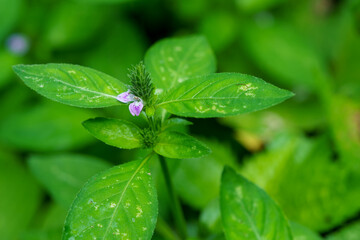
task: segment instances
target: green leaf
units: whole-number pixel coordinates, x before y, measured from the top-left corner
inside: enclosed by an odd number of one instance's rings
[[[179,128],[183,129],[187,126],[192,125],[193,123],[187,120],[179,118],[170,118],[165,121],[162,127],[163,132],[165,130],[172,129],[178,131]]]
[[[208,203],[219,195],[221,175],[224,165],[235,166],[237,160],[232,152],[230,147],[218,141],[210,141],[204,139],[203,142],[212,150],[211,154],[199,158],[195,161],[192,159],[182,159],[176,167],[176,171],[172,175],[175,188],[182,200],[190,206],[196,209],[203,209]]]
[[[127,239],[151,239],[156,223],[158,209],[156,191],[151,175],[148,169],[147,162],[152,155],[148,155],[144,160],[134,161],[118,166],[93,177],[89,181],[82,189],[73,203],[65,223],[63,238],[65,240],[71,239],[84,240],[96,238],[105,240],[122,238]]]
[[[0,233],[1,239],[12,240],[17,240],[19,236],[30,224],[40,204],[41,200],[40,188],[33,177],[24,168],[19,162],[19,161],[12,156],[4,153],[0,151],[0,213]]]
[[[37,179],[48,191],[55,200],[64,207],[69,208],[77,193],[87,180],[95,174],[111,167],[111,165],[98,158],[84,155],[74,154],[60,154],[58,155],[36,155],[29,158],[28,163],[31,171]]]
[[[128,90],[124,83],[112,77],[98,71],[89,68],[76,65],[66,64],[44,64],[42,65],[15,65],[13,68],[15,72],[24,82],[28,86],[40,94],[52,100],[73,106],[89,108],[94,108],[105,107],[119,104],[119,101],[115,99],[117,95]]]
[[[360,221],[357,221],[357,222],[350,224],[345,227],[334,233],[333,233],[326,238],[328,240],[358,240],[360,236]]]
[[[112,119],[97,117],[99,118],[90,119],[84,122],[83,121],[83,126],[95,137],[109,145],[114,146],[120,148],[129,149],[142,147],[142,137],[140,134],[140,128],[134,124],[130,122],[124,120],[116,119]]]
[[[242,239],[257,240],[265,239],[270,240],[274,239],[293,240],[288,223],[280,209],[272,199],[261,189],[241,176],[235,173],[235,171],[226,166],[223,172],[220,194],[220,203],[222,219],[225,235],[227,240],[238,240]]]
[[[356,214],[360,209],[360,202],[353,199],[360,199],[360,179],[359,174],[356,168],[349,169],[343,164],[341,159],[335,162],[332,158],[331,148],[329,141],[326,137],[319,137],[310,139],[297,135],[293,134],[289,136],[284,136],[274,139],[265,153],[258,154],[248,160],[242,170],[242,174],[257,184],[268,192],[279,204],[288,217],[293,220],[316,231],[328,231],[342,223]],[[303,197],[299,198],[299,192]]]
[[[316,233],[306,227],[294,222],[290,222],[290,226],[292,231],[293,237],[294,240],[321,240],[322,238]]]
[[[0,138],[4,143],[13,147],[34,151],[54,151],[74,149],[85,146],[94,141],[90,135],[79,123],[94,115],[89,111],[84,109],[77,109],[57,103],[50,102],[48,103],[42,103],[32,108],[27,108],[19,112],[10,115],[0,122]]]
[[[268,73],[276,81],[280,84],[293,88],[300,87],[308,91],[316,89],[316,70],[323,66],[324,62],[317,49],[313,48],[306,40],[300,30],[288,24],[279,23],[267,24],[266,22],[263,24],[249,23],[242,32],[243,41],[246,45],[247,49],[259,67]],[[276,0],[266,0],[269,1],[278,1]]]
[[[219,198],[215,198],[217,199],[212,200],[203,210],[200,215],[200,224],[204,227],[210,232],[215,233],[222,233],[223,231],[221,220],[220,203]]]
[[[159,134],[158,137],[157,142],[153,150],[160,155],[170,158],[175,158],[179,159],[188,158],[198,158],[208,154],[211,152],[209,148],[202,143],[196,139],[190,136],[183,133],[172,131],[166,131]]]
[[[209,117],[222,117],[251,112],[267,108],[277,104],[293,96],[291,92],[276,87],[258,78],[244,74],[234,73],[218,73],[197,77],[183,83],[169,93],[157,106],[165,108],[168,111],[179,116],[204,118]]]
[[[152,77],[153,82],[160,92],[175,86],[191,77],[194,77],[200,75],[212,73],[216,71],[216,61],[213,53],[209,45],[204,37],[196,36],[190,36],[192,37],[177,38],[161,40],[151,47],[146,54],[145,59],[145,64]]]
[[[145,53],[147,43],[147,39],[142,33],[142,29],[136,27],[131,19],[125,18],[120,18],[112,27],[110,31],[107,35],[102,36],[103,41],[92,51],[86,54],[84,61],[85,65],[99,70],[117,78],[128,84],[130,80],[127,76],[129,66],[137,64],[142,60]],[[83,0],[87,2],[91,0]],[[93,0],[96,1],[100,0]]]
[[[82,47],[87,43],[96,38],[99,33],[101,28],[107,22],[109,15],[109,9],[103,6],[97,6],[89,4],[83,4],[75,3],[75,1],[64,1],[57,4],[56,8],[50,8],[46,19],[44,32],[42,35],[44,43],[49,45],[48,47],[58,50],[63,50],[74,49],[77,47]]]

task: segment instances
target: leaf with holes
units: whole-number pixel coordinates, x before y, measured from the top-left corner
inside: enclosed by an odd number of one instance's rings
[[[120,81],[112,77],[93,69],[75,65],[67,64],[45,64],[43,65],[17,65],[13,67],[16,74],[23,80],[26,85],[40,94],[52,100],[73,106],[91,108],[105,107],[120,104],[116,99],[117,95],[127,90],[126,85]]]
[[[155,86],[162,91],[171,87],[173,87],[191,77],[205,74],[214,73],[216,70],[216,61],[213,53],[206,39],[200,36],[193,36],[191,37],[167,39],[160,41],[151,47],[146,54],[145,59],[145,64],[147,69],[151,74]]]
[[[237,174],[229,167],[225,167],[223,173],[220,194],[220,202],[222,222],[225,234],[227,240],[238,240],[242,239],[257,240],[263,239],[272,240],[276,240],[280,239],[285,240],[293,240],[289,225],[282,212],[272,199],[261,189],[241,176]]]
[[[163,156],[170,158],[175,158],[179,159],[186,158],[198,158],[207,155],[211,152],[209,148],[204,144],[198,140],[186,134],[180,132],[170,131],[166,131],[159,134],[158,137],[157,142],[154,148],[155,152]]]
[[[156,190],[148,168],[147,163],[151,156],[149,154],[144,160],[134,161],[117,166],[91,178],[78,194],[71,207],[65,222],[63,240],[74,239],[78,240],[97,239],[109,240],[110,239],[151,239],[156,223],[158,210]]]
[[[169,93],[157,106],[164,108],[171,113],[181,116],[205,118],[210,117],[222,117],[236,115],[264,109],[277,104],[293,96],[293,93],[274,86],[256,77],[238,73],[217,73],[204,76],[197,77],[183,83]]]
[[[114,146],[120,148],[129,149],[142,147],[142,137],[140,133],[140,128],[134,124],[130,122],[123,120],[117,119],[113,119],[98,117],[99,118],[90,119],[83,122],[83,126],[95,137],[109,145]]]

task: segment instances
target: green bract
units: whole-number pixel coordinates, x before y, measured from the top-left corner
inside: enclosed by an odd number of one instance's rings
[[[293,238],[288,223],[280,209],[270,197],[261,189],[241,176],[235,173],[235,171],[226,166],[223,172],[220,196],[221,214],[225,235],[227,240],[238,240],[242,239],[257,240],[265,239],[270,240],[276,240],[280,239],[285,240],[292,240]]]
[[[28,86],[42,95],[52,100],[66,104],[79,107],[94,108],[112,106],[120,103],[115,99],[118,94],[127,90],[125,84],[114,78],[93,69],[75,65],[67,64],[46,64],[44,65],[17,65],[13,67],[16,73],[24,82]]]

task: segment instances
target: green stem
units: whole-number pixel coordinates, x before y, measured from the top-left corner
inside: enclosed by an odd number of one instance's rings
[[[164,239],[171,240],[180,240],[180,239],[176,234],[169,226],[164,220],[164,219],[159,216],[157,222],[156,229],[157,233],[163,237]]]
[[[172,204],[171,205],[174,219],[178,232],[178,233],[182,240],[187,238],[187,236],[186,223],[180,203],[175,191],[174,190],[173,184],[171,179],[169,170],[166,162],[164,158],[164,157],[159,155],[159,158],[161,166],[164,176],[166,184]]]

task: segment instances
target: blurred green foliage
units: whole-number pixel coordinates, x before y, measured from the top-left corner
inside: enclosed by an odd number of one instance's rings
[[[193,239],[223,239],[218,199],[220,176],[224,165],[230,165],[262,188],[280,205],[288,219],[305,226],[291,226],[299,230],[300,239],[316,239],[315,231],[327,239],[359,239],[360,197],[360,0],[307,0],[303,1],[287,0],[153,0],[149,1],[135,0],[76,0],[0,0],[0,237],[7,240],[56,240],[60,237],[68,206],[81,186],[92,175],[112,165],[128,161],[143,153],[136,150],[117,150],[96,140],[82,127],[81,122],[93,116],[110,116],[125,119],[132,118],[125,106],[85,110],[48,102],[24,86],[12,71],[12,66],[21,63],[68,63],[89,66],[129,83],[127,69],[141,60],[150,44],[164,37],[203,34],[216,54],[218,72],[230,71],[254,75],[297,94],[293,99],[268,110],[216,120],[189,119],[194,125],[184,127],[183,131],[196,133],[211,147],[213,154],[200,159],[168,160],[176,189],[182,200]],[[153,163],[153,173],[159,194],[160,225],[155,232],[154,239],[166,239],[166,224],[173,225],[168,213],[169,201],[158,164]],[[135,122],[141,126],[145,121],[139,117]],[[72,179],[77,183],[72,187],[68,179]]]

